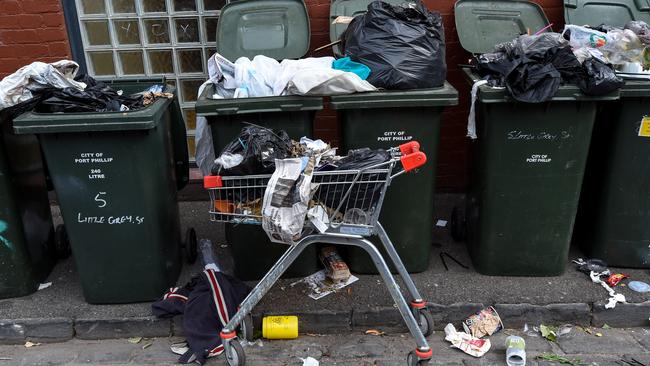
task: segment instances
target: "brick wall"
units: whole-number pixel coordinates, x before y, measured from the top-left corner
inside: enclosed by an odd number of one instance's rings
[[[469,143],[466,137],[466,120],[469,109],[469,98],[470,90],[457,65],[462,63],[466,63],[470,55],[462,49],[459,43],[455,27],[453,11],[455,0],[423,0],[430,9],[440,12],[443,17],[446,36],[446,52],[448,71],[448,81],[459,91],[460,103],[457,107],[447,108],[443,115],[440,146],[437,171],[437,187],[439,191],[464,191],[468,184],[468,172],[469,166],[468,153]],[[311,45],[312,49],[329,43],[329,5],[331,0],[306,0],[311,20]],[[318,114],[315,127],[317,136],[338,144],[339,138],[337,115],[328,109]],[[560,30],[563,24],[562,0],[534,0],[543,7],[550,22],[554,24],[554,30]],[[318,56],[327,55],[321,52]]]
[[[0,0],[0,78],[12,73],[19,68],[34,61],[54,62],[71,56],[60,0]]]

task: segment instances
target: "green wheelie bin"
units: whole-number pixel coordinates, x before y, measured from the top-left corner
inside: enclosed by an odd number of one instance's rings
[[[23,296],[35,292],[48,275],[56,261],[58,251],[66,251],[65,229],[61,226],[55,232],[51,215],[45,169],[38,140],[34,135],[15,135],[12,129],[14,115],[18,114],[25,103],[0,111],[0,197],[0,275],[0,298]]]
[[[63,215],[86,301],[90,303],[128,303],[154,300],[166,289],[174,285],[181,267],[181,233],[177,193],[189,181],[188,154],[185,129],[177,98],[160,98],[148,106],[138,110],[121,112],[49,114],[26,113],[14,121],[14,131],[19,134],[36,134],[39,138]],[[162,84],[162,80],[116,81],[110,86],[127,94],[143,91],[154,84]],[[185,244],[189,248],[197,248],[194,242]],[[175,89],[167,85],[167,91],[174,93]],[[193,241],[194,236],[190,229],[188,235]]]
[[[469,252],[476,270],[482,274],[518,276],[554,276],[563,273],[568,262],[568,255],[598,101],[618,99],[618,93],[597,98],[584,96],[576,85],[563,85],[550,101],[542,103],[522,103],[513,100],[504,88],[479,87],[476,103],[476,131],[478,138],[472,143],[473,163],[470,189],[465,210],[454,210],[451,225],[456,238],[462,237],[465,225]],[[510,41],[529,29],[535,31],[548,25],[548,21],[540,6],[528,1],[478,0],[460,0],[455,5],[456,26],[460,42],[464,49],[475,54],[490,52],[495,44]],[[471,83],[480,78],[467,68],[466,74]]]
[[[309,20],[306,7],[302,0],[250,0],[230,3],[222,8],[217,31],[217,52],[233,62],[240,57],[252,58],[257,55],[264,55],[278,60],[299,58],[305,55],[309,48],[310,35]],[[222,149],[240,134],[241,129],[249,123],[273,129],[283,129],[293,139],[313,135],[313,122],[316,112],[323,109],[323,101],[321,97],[290,96],[213,99],[215,88],[211,85],[206,87],[196,104],[196,115],[205,117],[211,130],[215,154],[218,157]],[[230,245],[235,265],[235,276],[243,280],[257,280],[264,276],[268,270],[287,249],[286,245],[271,242],[260,225],[226,225],[226,238]],[[285,273],[285,277],[302,277],[316,272],[319,268],[316,247],[312,246],[304,251],[300,257]]]
[[[621,91],[620,100],[601,104],[598,110],[594,130],[573,239],[589,257],[602,259],[610,266],[623,267],[650,268],[650,195],[646,192],[650,179],[650,81],[645,73],[645,79],[634,79],[635,75],[624,76],[625,84]],[[564,2],[566,24],[597,25],[601,24],[622,27],[631,20],[650,22],[650,8],[632,0],[603,1],[573,0]]]
[[[428,158],[427,164],[420,169],[419,173],[408,179],[394,181],[384,200],[380,221],[391,239],[408,272],[422,272],[428,268],[432,243],[435,183],[437,155],[441,117],[444,107],[458,105],[458,93],[448,82],[439,88],[398,91],[383,91],[336,96],[330,98],[330,108],[337,110],[340,116],[342,133],[342,151],[366,147],[377,149],[387,149],[414,140],[420,143]],[[372,0],[333,0],[330,9],[330,38],[332,42],[336,41],[346,29],[347,25],[333,22],[340,16],[355,16],[365,12]],[[347,248],[347,263],[352,271],[358,273],[378,273],[367,252],[357,248]],[[383,251],[379,238],[373,238],[373,242]],[[403,0],[387,1],[394,4],[403,4]],[[341,56],[339,48],[334,48],[335,54]]]

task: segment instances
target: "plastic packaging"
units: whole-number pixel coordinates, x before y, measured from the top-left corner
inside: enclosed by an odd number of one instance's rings
[[[483,309],[468,317],[463,323],[463,327],[465,332],[477,338],[481,338],[485,336],[490,336],[498,332],[504,328],[502,321],[495,308],[491,306],[490,307]]]
[[[298,316],[265,316],[262,321],[262,336],[267,339],[293,339],[298,338]]]
[[[354,61],[364,64],[373,71],[367,80],[376,87],[388,89],[411,89],[441,87],[446,77],[444,30],[440,14],[428,10],[421,1],[417,1],[410,7],[394,6],[378,0],[368,4],[368,12],[354,18],[342,36],[344,53]]]
[[[578,84],[582,92],[588,95],[601,95],[609,93],[619,89],[625,84],[622,78],[616,75],[616,72],[608,65],[597,59],[589,59],[584,62],[583,66],[586,77],[579,81]]]

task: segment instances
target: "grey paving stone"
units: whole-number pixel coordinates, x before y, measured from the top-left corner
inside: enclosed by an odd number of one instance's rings
[[[383,307],[368,310],[358,311],[353,311],[352,318],[352,326],[353,330],[364,331],[371,328],[376,328],[386,332],[407,332],[408,330],[402,317],[398,310],[392,307]]]
[[[614,327],[642,327],[648,325],[648,317],[650,313],[650,301],[640,303],[621,304],[617,304],[614,309],[604,309],[605,302],[598,302],[593,305],[593,312],[592,325],[600,327],[604,324]]]
[[[79,355],[76,360],[77,363],[83,363],[95,365],[98,364],[106,364],[110,365],[122,363],[127,363],[131,362],[132,354],[141,347],[137,344],[131,344],[124,340],[121,342],[113,342],[106,344],[98,343],[88,345],[79,351]]]
[[[171,335],[171,321],[168,319],[159,319],[155,317],[145,317],[141,318],[105,319],[83,319],[75,321],[75,332],[77,338],[90,340],[97,339],[126,338],[129,337],[166,337]]]
[[[521,304],[496,304],[495,308],[503,321],[506,328],[517,329],[522,327],[526,324],[532,325],[547,324],[558,325],[567,324],[590,325],[591,319],[591,308],[587,303],[578,304],[557,304],[543,305]]]
[[[650,328],[635,328],[629,330],[630,334],[644,347],[646,351],[650,352]]]
[[[72,319],[64,318],[44,318],[40,319],[28,319],[0,320],[0,344],[20,344],[27,340],[38,342],[61,342],[72,339],[74,332]]]
[[[22,359],[20,363],[13,363],[13,365],[36,366],[64,365],[75,360],[77,353],[73,350],[61,348],[57,348],[49,349],[45,347],[37,346],[29,349],[22,355]]]
[[[605,355],[610,354],[643,353],[644,349],[629,333],[624,330],[618,329],[598,329],[597,331],[604,335],[600,337],[581,331],[573,331],[570,337],[562,337],[558,340],[558,344],[563,351],[568,354],[583,354],[588,353]]]

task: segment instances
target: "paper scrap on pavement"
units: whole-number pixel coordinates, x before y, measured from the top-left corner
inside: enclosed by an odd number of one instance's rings
[[[52,284],[52,282],[49,282],[45,283],[39,284],[38,290],[42,290],[47,288],[51,286]]]
[[[447,220],[437,220],[436,226],[441,227],[446,227],[446,226],[448,222]]]
[[[347,281],[335,283],[327,277],[325,268],[324,269],[291,284],[291,288],[300,283],[305,283],[310,288],[310,292],[308,296],[315,300],[318,300],[347,286],[359,280],[354,274],[350,276]]]
[[[445,340],[452,343],[452,347],[455,347],[468,354],[475,357],[482,357],[491,347],[490,339],[480,339],[472,336],[464,332],[458,332],[453,325],[450,323],[444,328],[445,334]]]
[[[349,24],[354,18],[355,17],[349,16],[338,16],[337,19],[336,17],[332,23],[333,24]]]
[[[303,358],[299,358],[303,361],[303,366],[319,366],[319,361],[311,357],[308,357],[304,359]]]

